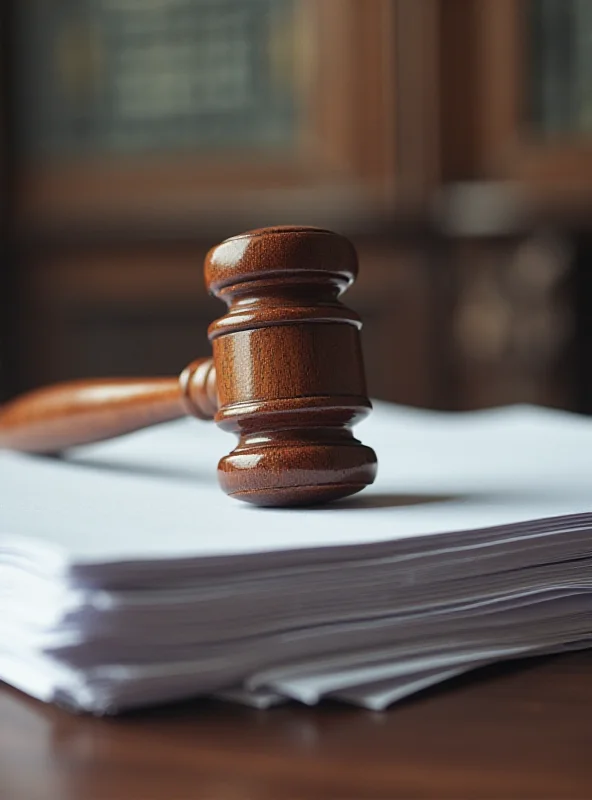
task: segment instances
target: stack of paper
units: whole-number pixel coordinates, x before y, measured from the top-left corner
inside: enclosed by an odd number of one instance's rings
[[[0,453],[0,678],[41,699],[101,714],[187,696],[215,694],[264,707],[291,697],[310,704],[327,695],[376,709],[453,675],[498,659],[588,646],[592,636],[592,420],[530,406],[456,415],[379,405],[358,430],[361,439],[375,448],[380,459],[377,484],[358,496],[322,508],[305,510],[256,509],[223,496],[214,473],[218,458],[232,448],[233,439],[211,425],[187,419],[74,452],[65,460]]]

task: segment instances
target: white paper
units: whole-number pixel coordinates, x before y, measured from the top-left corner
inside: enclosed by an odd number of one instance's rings
[[[50,551],[62,566],[80,562],[116,562],[124,560],[177,559],[294,550],[325,547],[402,541],[411,537],[457,532],[592,511],[592,424],[586,419],[557,412],[519,408],[459,415],[380,408],[359,429],[359,435],[378,451],[380,466],[376,484],[357,497],[318,510],[258,510],[225,497],[217,486],[214,474],[218,456],[233,446],[233,439],[212,426],[189,419],[79,450],[66,462],[5,453],[0,454],[0,548],[25,552],[24,537],[34,540],[33,551],[43,542],[45,562]]]
[[[449,415],[381,404],[357,433],[377,450],[380,470],[376,484],[357,496],[320,509],[281,510],[253,508],[223,496],[215,480],[215,463],[234,441],[213,426],[186,420],[77,450],[61,460],[0,453],[0,665],[0,677],[38,698],[97,713],[111,713],[138,705],[203,694],[221,696],[264,708],[291,697],[311,704],[328,695],[377,709],[474,665],[516,655],[587,646],[592,637],[592,420],[561,412],[522,407]]]

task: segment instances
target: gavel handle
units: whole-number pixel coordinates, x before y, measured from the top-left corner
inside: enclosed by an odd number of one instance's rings
[[[216,378],[212,358],[203,358],[193,362],[176,378],[100,379],[63,383],[30,392],[0,407],[0,449],[10,449],[33,453],[55,453],[77,445],[87,444],[111,438],[160,423],[191,415],[211,420],[217,408]]]

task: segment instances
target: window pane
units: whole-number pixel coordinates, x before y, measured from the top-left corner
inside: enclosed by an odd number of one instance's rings
[[[50,157],[193,150],[286,149],[293,145],[299,111],[296,71],[295,26],[296,0],[23,0],[17,4],[20,10],[20,79],[21,133],[29,154]]]
[[[532,118],[540,132],[547,135],[562,134],[586,134],[592,132],[592,0],[532,0],[529,4],[529,18],[532,60],[530,90]]]

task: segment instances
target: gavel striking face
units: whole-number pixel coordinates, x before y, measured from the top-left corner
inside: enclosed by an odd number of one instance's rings
[[[188,414],[213,419],[223,429],[239,435],[238,445],[218,464],[218,477],[223,490],[233,497],[261,506],[292,506],[322,503],[356,493],[375,480],[376,453],[355,439],[350,428],[370,412],[371,406],[367,397],[359,336],[361,320],[338,300],[357,275],[357,256],[349,240],[326,230],[301,227],[278,227],[256,230],[226,240],[209,252],[205,266],[206,288],[228,305],[228,312],[209,327],[208,335],[213,347],[213,359],[200,359],[185,369],[178,380],[163,378],[74,382],[38,390],[17,399],[0,410],[0,447],[36,452],[56,452],[77,445],[105,439]]]

